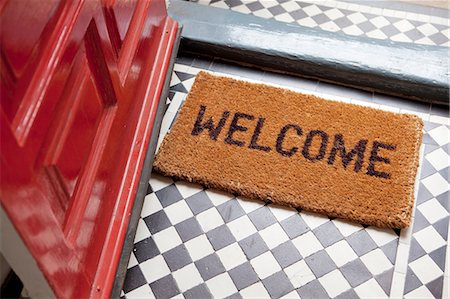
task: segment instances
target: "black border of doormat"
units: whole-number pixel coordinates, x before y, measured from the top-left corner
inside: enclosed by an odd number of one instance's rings
[[[169,15],[184,26],[181,38],[181,50],[252,65],[258,68],[269,69],[298,75],[362,89],[427,102],[449,105],[449,83],[447,77],[449,70],[448,60],[449,48],[396,42],[388,40],[378,40],[365,37],[355,37],[262,18],[229,10],[178,0],[170,0]]]

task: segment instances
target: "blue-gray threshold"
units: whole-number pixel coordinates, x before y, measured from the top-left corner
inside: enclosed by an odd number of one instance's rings
[[[431,46],[372,39],[364,37],[356,37],[261,18],[228,10],[177,0],[171,0],[169,15],[183,25],[181,40],[182,50],[252,65],[259,68],[291,73],[301,76],[313,78],[353,87],[422,101],[449,105],[449,49],[445,47]]]

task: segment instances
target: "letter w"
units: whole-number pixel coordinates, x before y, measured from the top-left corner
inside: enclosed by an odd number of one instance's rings
[[[338,150],[341,157],[344,168],[346,169],[348,164],[352,161],[355,155],[357,155],[357,160],[355,161],[354,170],[355,172],[359,172],[362,167],[364,156],[365,151],[368,140],[363,139],[359,141],[356,145],[351,151],[347,153],[344,142],[343,136],[340,134],[336,134],[334,139],[334,143],[328,160],[328,164],[332,165],[334,163]]]
[[[222,116],[217,126],[214,125],[212,117],[209,118],[206,122],[202,123],[206,108],[206,106],[201,105],[200,108],[197,118],[191,133],[194,137],[200,134],[204,129],[208,129],[210,138],[213,140],[217,140],[218,137],[227,120],[229,116],[229,111],[227,111],[223,112]]]

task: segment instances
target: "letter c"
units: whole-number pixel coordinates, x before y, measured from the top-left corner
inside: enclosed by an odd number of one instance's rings
[[[280,132],[277,139],[276,144],[276,151],[282,155],[286,157],[290,157],[295,154],[298,150],[298,147],[293,147],[289,150],[283,149],[283,142],[285,138],[286,134],[289,129],[295,129],[298,136],[301,136],[303,132],[301,128],[297,125],[293,124],[288,124],[283,127]]]

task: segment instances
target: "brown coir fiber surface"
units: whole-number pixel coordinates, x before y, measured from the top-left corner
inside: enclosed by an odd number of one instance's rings
[[[392,113],[356,105],[330,101],[313,96],[260,84],[255,84],[200,72],[174,125],[163,141],[154,163],[154,169],[161,174],[194,182],[254,199],[268,200],[277,203],[380,227],[404,228],[409,227],[414,199],[414,185],[418,164],[423,122],[414,115]]]

